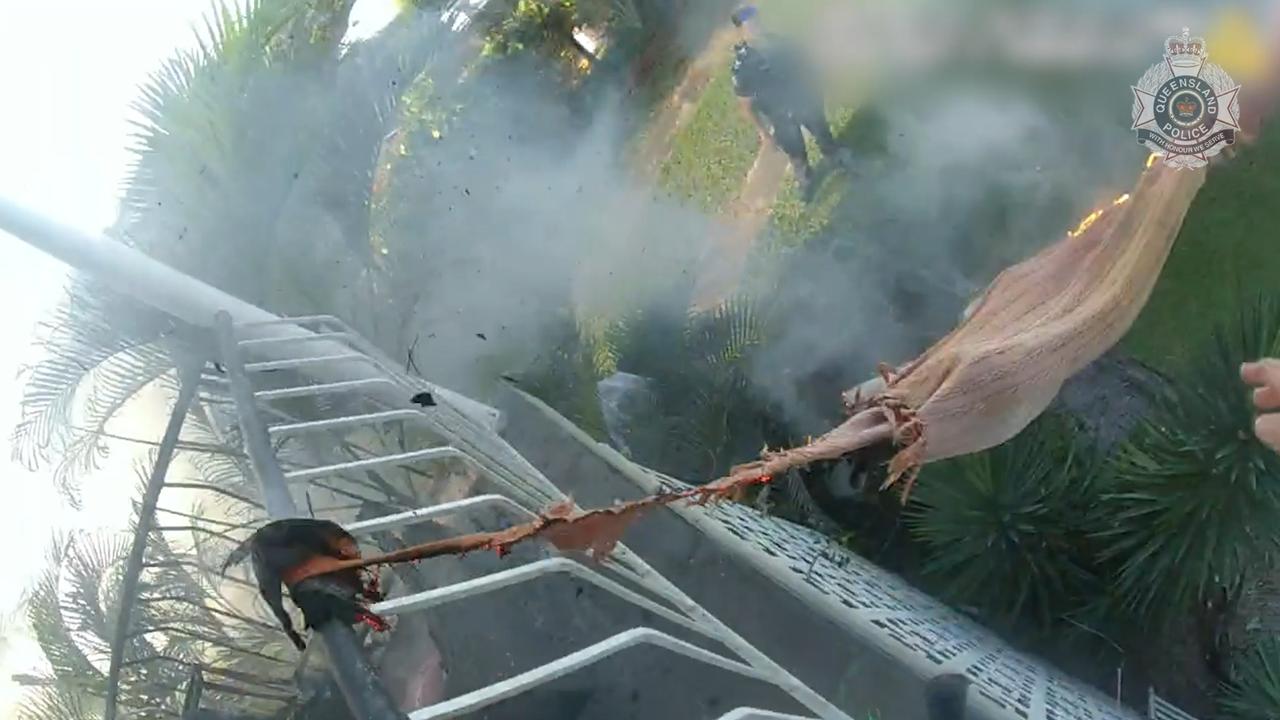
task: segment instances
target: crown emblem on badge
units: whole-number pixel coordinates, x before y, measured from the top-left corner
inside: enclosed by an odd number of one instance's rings
[[[1175,71],[1192,70],[1191,74],[1197,72],[1207,59],[1208,55],[1204,39],[1200,37],[1191,37],[1189,28],[1183,28],[1180,35],[1172,36],[1166,40],[1165,53],[1166,57]],[[1178,74],[1187,74],[1179,71]]]
[[[1149,68],[1132,88],[1134,99],[1132,108],[1133,126],[1138,142],[1163,160],[1164,165],[1175,168],[1194,168],[1203,166],[1224,147],[1234,143],[1239,129],[1239,112],[1238,95],[1240,88],[1222,68],[1208,60],[1207,44],[1203,38],[1192,36],[1189,28],[1183,27],[1181,33],[1165,39],[1163,58]]]

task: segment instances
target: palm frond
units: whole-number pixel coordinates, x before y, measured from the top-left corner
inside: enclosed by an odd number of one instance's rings
[[[1280,556],[1280,458],[1255,438],[1252,426],[1254,413],[1247,390],[1239,384],[1239,366],[1243,361],[1280,354],[1280,300],[1265,297],[1244,309],[1239,320],[1217,329],[1211,350],[1192,364],[1156,402],[1151,415],[1116,454],[1107,491],[1098,510],[1107,523],[1097,532],[1104,558],[1120,565],[1116,585],[1131,610],[1142,612],[1187,611],[1217,587],[1234,587],[1257,571],[1275,566]]]
[[[746,297],[739,296],[727,300],[709,312],[691,317],[686,332],[685,339],[691,350],[701,355],[703,361],[710,365],[726,367],[738,366],[746,360],[752,349],[764,342],[768,333],[766,320],[754,301]]]
[[[104,668],[111,654],[110,646],[118,611],[116,592],[118,588],[123,563],[128,554],[129,545],[128,538],[118,534],[79,534],[74,537],[66,562],[62,568],[62,581],[65,588],[60,601],[63,621],[76,636],[80,647],[88,659]]]
[[[1280,717],[1280,639],[1266,638],[1250,649],[1234,665],[1232,682],[1224,687],[1219,703],[1222,720],[1263,720]]]
[[[159,364],[169,362],[164,351],[155,343],[173,333],[177,326],[171,317],[143,306],[84,278],[74,280],[64,300],[39,327],[37,344],[47,357],[23,371],[22,417],[13,430],[13,458],[35,469],[60,453],[71,439],[70,427],[83,392],[96,397],[93,414],[104,423],[130,392],[130,381],[140,375],[146,375]]]
[[[28,596],[26,605],[29,624],[55,678],[102,691],[105,687],[105,677],[81,646],[73,631],[64,618],[61,588],[61,569],[70,557],[70,544],[67,538],[55,538],[48,555],[48,566],[35,583]]]
[[[1068,440],[1068,424],[1051,416],[1041,419],[1006,444],[978,454],[943,462],[925,469],[907,512],[908,526],[930,551],[923,570],[946,598],[956,603],[979,608],[986,616],[1008,627],[1026,617],[1041,631],[1050,629],[1059,616],[1090,595],[1097,580],[1091,567],[1091,557],[1080,541],[1088,535],[1081,514],[1093,495],[1090,479]]]
[[[74,682],[63,682],[50,680],[50,684],[28,693],[22,700],[17,710],[17,720],[97,720],[102,717],[101,702],[95,698],[81,692]]]
[[[95,368],[88,378],[87,394],[79,424],[68,430],[70,434],[63,447],[58,463],[53,472],[53,482],[73,503],[77,501],[80,477],[98,468],[109,452],[105,433],[108,425],[138,393],[155,381],[173,370],[173,359],[163,348],[152,346],[135,347],[130,353],[112,356]]]

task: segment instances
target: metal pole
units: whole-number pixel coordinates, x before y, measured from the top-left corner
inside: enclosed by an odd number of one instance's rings
[[[24,241],[136,299],[198,327],[211,328],[214,315],[221,310],[227,310],[240,328],[241,340],[291,338],[306,339],[305,345],[321,355],[350,352],[345,344],[314,337],[315,333],[295,324],[280,324],[281,318],[175,270],[126,245],[103,237],[96,237],[62,225],[0,197],[0,231],[8,231]],[[517,453],[500,440],[494,440],[501,415],[493,408],[425,381],[421,389],[432,390],[441,406],[422,418],[432,431],[445,437],[450,444],[466,452],[485,469],[518,485],[522,478],[533,478],[539,494],[557,498],[563,495]],[[367,363],[347,362],[299,368],[304,374],[323,383],[369,379],[371,370]],[[389,409],[416,409],[393,382],[366,388],[361,393]],[[274,360],[293,359],[298,343],[274,342],[255,348],[255,352]],[[246,325],[274,321],[275,325]],[[370,348],[363,344],[359,347],[368,353]]]
[[[136,600],[147,540],[154,524],[154,516],[167,471],[175,452],[183,425],[199,386],[199,378],[203,361],[185,357],[180,366],[180,380],[179,393],[157,452],[156,462],[148,479],[139,512],[138,526],[133,538],[120,589],[121,602],[112,638],[104,712],[104,720],[115,720],[124,650],[131,627],[132,613]]]
[[[298,517],[296,505],[289,491],[287,481],[275,457],[266,425],[256,410],[252,387],[249,383],[233,328],[231,315],[225,311],[218,311],[215,318],[215,328],[245,446],[261,488],[264,504],[270,516],[275,519]],[[406,720],[407,716],[398,709],[395,702],[378,680],[374,671],[367,661],[351,628],[335,621],[324,624],[315,630],[324,642],[336,682],[354,716],[359,720]]]
[[[125,244],[62,225],[0,197],[0,229],[92,276],[122,293],[198,327],[211,327],[211,320],[218,311],[227,311],[238,325],[279,321],[280,317],[178,271]],[[490,429],[496,427],[498,412],[493,408],[432,384],[431,390],[437,397]],[[368,378],[370,371],[367,363],[337,362],[298,369],[303,374],[328,382]],[[291,337],[304,338],[315,334],[300,326],[278,324],[243,328],[244,339],[257,339]],[[332,355],[351,352],[346,345],[330,340],[311,340],[306,345],[318,355]],[[262,346],[258,352],[274,360],[296,359],[296,348],[287,343]],[[384,389],[372,388],[368,394],[393,407],[407,407],[407,399]]]

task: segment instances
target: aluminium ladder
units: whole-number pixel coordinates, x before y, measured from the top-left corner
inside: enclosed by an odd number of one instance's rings
[[[339,319],[329,316],[282,319],[276,322],[313,331],[312,339],[346,345],[350,351],[317,355],[306,352],[311,339],[291,334],[280,338],[245,337],[248,326],[264,326],[272,322],[234,325],[224,312],[218,317],[219,344],[230,393],[234,400],[245,448],[259,477],[270,513],[275,517],[297,515],[288,486],[302,486],[317,479],[377,468],[427,464],[447,459],[461,461],[504,490],[346,524],[348,531],[363,536],[487,508],[502,508],[526,518],[566,497],[495,434],[477,407],[457,408],[443,396],[433,408],[414,408],[408,398],[433,387],[397,369]],[[381,615],[396,616],[453,603],[540,578],[571,576],[727,650],[716,653],[672,634],[647,627],[633,627],[570,654],[486,686],[408,713],[411,720],[431,720],[460,717],[529,691],[632,648],[650,646],[778,688],[819,719],[849,720],[848,716],[710,614],[621,544],[604,565],[596,566],[563,555],[511,567],[473,579],[385,600],[372,608]],[[313,467],[286,470],[272,441],[312,433],[375,427],[405,420],[448,440],[447,444]],[[360,392],[374,386],[398,391],[404,404],[362,413],[267,423],[274,401]],[[364,365],[368,377],[344,381],[259,389],[254,378],[261,373],[337,363]],[[803,716],[740,706],[722,715],[721,720],[804,720]],[[388,698],[355,698],[338,677],[354,713],[372,713],[367,707],[385,708]],[[255,359],[267,346],[277,351],[268,360]],[[370,673],[368,666],[357,663],[357,672]]]

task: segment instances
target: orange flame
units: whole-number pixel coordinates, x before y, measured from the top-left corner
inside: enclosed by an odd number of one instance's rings
[[[1145,163],[1145,167],[1149,169],[1153,166],[1155,162],[1160,156],[1155,153],[1151,153]]]
[[[1092,212],[1082,220],[1074,230],[1068,232],[1068,237],[1074,237],[1078,236],[1087,230],[1104,214],[1106,208],[1099,208]],[[1124,193],[1113,200],[1111,206],[1119,206],[1129,201],[1131,197],[1129,193]]]
[[[1094,211],[1084,218],[1074,230],[1068,232],[1069,237],[1074,237],[1078,236],[1087,230],[1103,214],[1103,210],[1099,209]]]

